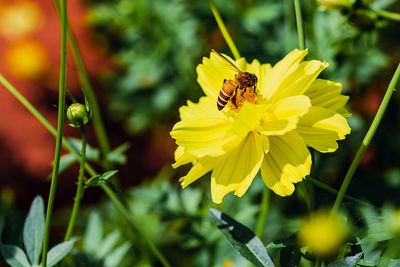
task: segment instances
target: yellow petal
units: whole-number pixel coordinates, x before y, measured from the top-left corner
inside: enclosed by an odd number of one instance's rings
[[[257,131],[263,134],[268,135],[281,135],[293,130],[296,126],[301,116],[307,113],[308,109],[311,107],[311,103],[308,97],[304,95],[296,96],[289,97],[282,99],[272,106],[266,115],[263,119],[260,125],[257,129]]]
[[[221,203],[224,196],[234,190],[236,196],[240,197],[245,193],[252,182],[255,176],[258,172],[264,155],[262,140],[258,134],[251,131],[241,144],[234,150],[227,155],[214,169],[211,176],[211,190],[213,203]]]
[[[179,180],[183,189],[210,171],[220,162],[221,158],[208,157],[204,157],[195,162],[193,166],[186,176],[181,177]]]
[[[335,151],[338,147],[337,140],[345,139],[345,135],[349,134],[351,130],[345,118],[337,112],[327,109],[319,107],[311,107],[308,113],[301,118],[296,129],[308,146],[312,147],[317,150],[324,153]]]
[[[310,173],[311,165],[311,156],[303,140],[294,130],[284,135],[273,137],[274,136],[269,137],[270,145],[269,152],[265,154],[261,167],[261,173],[264,183],[276,193],[281,196],[291,195],[295,189],[293,184],[301,181],[304,177]]]
[[[199,103],[194,103],[190,101],[187,102],[187,105],[180,107],[179,112],[180,112],[180,116],[182,120],[189,118],[205,117],[214,118],[226,118],[226,117],[225,113],[218,110],[217,107],[217,100],[209,97],[202,97],[199,99]]]
[[[256,105],[245,101],[239,113],[233,115],[234,120],[230,131],[235,134],[239,136],[245,137],[251,131],[257,128],[260,123],[261,118],[267,109],[267,105]]]
[[[180,146],[179,145],[175,152],[175,161],[177,161],[173,164],[172,165],[173,168],[176,168],[182,165],[192,162],[196,160],[196,157],[186,152],[185,153],[184,147]]]
[[[234,79],[235,75],[237,72],[230,64],[213,52],[212,51],[209,58],[204,57],[202,63],[197,66],[198,82],[206,95],[214,99],[217,101],[218,94],[222,87],[224,79]],[[232,62],[236,62],[227,56],[223,55]]]
[[[337,112],[341,114],[346,117],[349,117],[351,114],[346,110],[345,106],[348,101],[349,97],[347,96],[341,95],[342,89],[342,84],[340,83],[327,80],[320,79],[316,79],[311,85],[305,93],[310,99],[313,106],[317,106],[332,110]]]
[[[301,50],[295,49],[286,56],[274,66],[271,70],[267,72],[267,75],[263,77],[259,77],[259,80],[265,80],[259,87],[259,91],[262,96],[267,99],[270,99],[275,92],[278,86],[283,82],[286,77],[298,67],[300,61],[305,57],[308,52],[307,50]],[[266,67],[268,70],[269,68],[267,65]]]
[[[272,99],[281,99],[285,97],[297,95],[302,95],[309,87],[315,80],[322,70],[323,70],[330,64],[316,60],[306,61],[299,64],[295,71],[294,71],[283,80],[272,97]]]
[[[186,152],[191,154],[196,157],[202,157],[208,155],[216,156],[221,155],[227,152],[225,144],[234,142],[236,144],[243,139],[233,135],[226,137],[228,129],[231,129],[232,122],[226,118],[222,119],[202,117],[194,117],[192,118],[188,118],[175,124],[171,132],[172,138],[176,139],[176,144],[184,147]],[[237,138],[241,139],[236,141]]]

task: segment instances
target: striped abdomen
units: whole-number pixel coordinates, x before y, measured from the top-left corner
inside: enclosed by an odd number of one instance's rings
[[[217,104],[218,110],[222,110],[226,105],[228,102],[232,97],[234,93],[236,88],[237,88],[237,84],[232,80],[224,80],[224,82],[218,96]]]

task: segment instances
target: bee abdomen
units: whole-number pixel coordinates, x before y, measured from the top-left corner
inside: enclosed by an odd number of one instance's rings
[[[221,89],[218,96],[217,104],[218,110],[222,110],[226,105],[233,95],[234,92],[237,86],[234,81],[230,80],[225,80]]]

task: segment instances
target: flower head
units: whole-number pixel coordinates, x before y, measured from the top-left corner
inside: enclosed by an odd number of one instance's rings
[[[327,63],[315,60],[301,62],[308,51],[295,49],[273,67],[269,64],[261,64],[256,60],[248,64],[244,58],[234,61],[225,55],[226,60],[214,52],[197,67],[198,81],[206,96],[200,98],[199,103],[189,102],[180,108],[181,121],[175,124],[170,135],[175,139],[178,147],[175,153],[176,163],[172,165],[176,167],[189,163],[194,164],[188,174],[180,179],[182,187],[187,186],[211,170],[211,190],[212,200],[216,203],[221,203],[224,196],[233,191],[239,198],[246,192],[259,170],[266,185],[279,195],[286,196],[294,193],[294,185],[310,173],[311,157],[307,145],[321,152],[333,152],[338,148],[336,140],[343,139],[351,131],[344,116],[349,115],[344,106],[349,98],[341,95],[342,84],[316,78],[320,72],[327,67]],[[217,100],[224,80],[234,80],[238,72],[227,60],[233,62],[242,71],[256,75],[258,82],[255,88],[238,89],[236,94],[229,100],[224,109],[218,111]]]
[[[318,211],[313,214],[301,225],[300,230],[298,234],[299,241],[302,246],[307,246],[311,251],[311,252],[317,256],[322,257],[330,256],[336,253],[345,240],[348,232],[347,228],[345,224],[337,214],[329,215],[329,212],[323,211]]]

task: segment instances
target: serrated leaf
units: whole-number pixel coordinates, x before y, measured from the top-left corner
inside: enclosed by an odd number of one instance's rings
[[[31,266],[23,250],[17,246],[11,245],[0,244],[1,253],[3,257],[8,264],[13,267],[29,267]]]
[[[97,257],[101,259],[102,258],[103,258],[112,251],[112,250],[119,240],[120,238],[120,232],[117,230],[114,231],[107,235],[101,243],[100,247],[97,252]]]
[[[362,256],[363,252],[361,252],[353,256],[349,256],[330,264],[328,264],[328,267],[355,267],[360,260]]]
[[[101,215],[97,212],[92,212],[89,217],[88,222],[83,241],[84,249],[90,252],[96,252],[99,248],[102,240],[103,232],[102,224],[100,216]]]
[[[75,240],[71,240],[69,241],[63,242],[55,246],[48,251],[47,258],[47,267],[51,267],[55,265],[63,259],[72,249]]]
[[[119,266],[128,250],[130,249],[131,245],[128,241],[119,246],[114,250],[113,250],[105,260],[104,262],[104,266],[112,267],[116,267]]]
[[[112,177],[119,171],[117,170],[110,170],[112,171],[108,171],[100,175],[97,175],[90,178],[85,182],[85,186],[87,187],[91,187],[98,186],[101,184],[106,183],[112,187],[113,187],[112,183],[108,180]]]
[[[25,248],[31,263],[34,264],[38,264],[41,252],[44,235],[45,226],[44,205],[43,199],[38,195],[33,201],[30,208],[29,212],[25,220],[23,232],[23,237]]]
[[[215,209],[209,209],[209,215],[214,224],[221,230],[228,240],[232,247],[240,253],[244,257],[254,264],[256,266],[267,266],[271,267],[275,266],[262,242],[260,241],[250,229],[236,221],[227,215]]]

